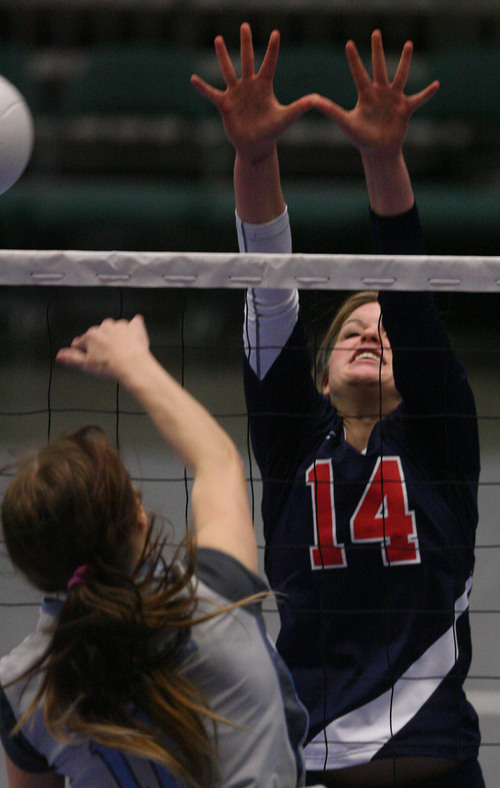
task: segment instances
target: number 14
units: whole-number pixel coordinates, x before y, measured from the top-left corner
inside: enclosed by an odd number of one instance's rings
[[[408,509],[407,493],[400,457],[384,457],[378,459],[371,477],[350,522],[352,544],[380,542],[383,564],[387,566],[420,563],[420,556],[414,511]],[[339,568],[347,566],[345,546],[337,541],[334,495],[333,470],[331,460],[318,460],[306,470],[306,482],[311,491],[315,536],[315,544],[310,549],[311,565],[313,570],[324,568]]]

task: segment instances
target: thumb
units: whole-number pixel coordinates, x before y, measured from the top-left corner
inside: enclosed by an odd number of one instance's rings
[[[421,91],[413,95],[408,97],[408,105],[412,114],[431,99],[436,94],[441,84],[436,80]]]
[[[301,116],[310,110],[316,107],[316,103],[320,98],[318,94],[308,94],[285,106],[284,109],[284,114],[287,128]]]
[[[324,116],[333,120],[343,132],[347,133],[350,127],[349,120],[350,111],[345,109],[333,101],[321,95],[317,95],[314,100],[314,108],[324,115]]]

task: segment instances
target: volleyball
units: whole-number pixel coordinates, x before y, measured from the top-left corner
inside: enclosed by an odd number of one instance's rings
[[[0,76],[0,194],[6,191],[17,181],[24,171],[30,159],[33,147],[34,135],[34,127],[32,115],[23,97],[16,87],[3,77]]]

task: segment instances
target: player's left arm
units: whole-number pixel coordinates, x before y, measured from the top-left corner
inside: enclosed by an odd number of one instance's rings
[[[424,241],[410,176],[403,156],[403,147],[411,117],[425,103],[431,99],[439,88],[439,83],[435,80],[414,95],[407,95],[405,91],[411,64],[413,45],[408,40],[404,45],[399,63],[392,81],[388,76],[381,33],[376,29],[371,36],[372,78],[368,73],[352,40],[346,44],[346,54],[357,93],[357,103],[353,110],[346,110],[325,98],[316,107],[332,118],[360,153],[364,169],[371,211],[372,229],[375,252],[380,254],[425,255]],[[380,294],[384,325],[393,349],[396,384],[410,410],[434,413],[443,411],[445,406],[453,412],[474,412],[473,399],[462,368],[454,355],[430,294],[388,292]]]
[[[353,110],[346,110],[334,102],[324,97],[316,101],[315,107],[332,119],[355,147],[359,150],[362,160],[371,209],[380,216],[397,215],[410,209],[415,201],[410,178],[403,155],[403,146],[411,116],[417,110],[435,94],[440,84],[436,80],[416,94],[408,95],[404,92],[409,73],[413,48],[411,41],[405,43],[394,78],[390,81],[388,77],[381,32],[376,30],[372,33],[371,42],[372,65],[373,79],[367,72],[353,41],[346,43],[346,55],[357,92],[357,102]]]

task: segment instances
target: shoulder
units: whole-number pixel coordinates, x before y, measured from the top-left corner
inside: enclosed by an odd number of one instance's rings
[[[260,576],[252,572],[231,555],[215,549],[207,548],[199,548],[197,552],[197,577],[207,588],[226,599],[232,603],[238,602],[250,596],[269,591],[268,586]]]
[[[12,681],[26,670],[41,656],[48,644],[51,634],[51,630],[54,620],[54,613],[48,600],[43,600],[36,629],[32,632],[19,644],[8,653],[0,659],[0,682],[4,685]]]

